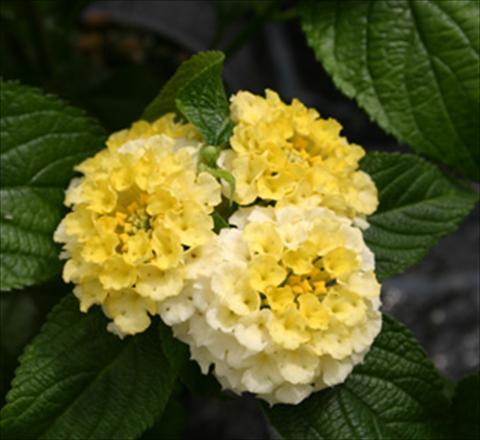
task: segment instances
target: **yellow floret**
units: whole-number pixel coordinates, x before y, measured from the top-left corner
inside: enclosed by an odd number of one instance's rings
[[[269,255],[260,255],[253,258],[248,270],[251,287],[260,292],[264,292],[269,288],[278,286],[285,279],[287,272],[282,266],[278,264],[276,259]]]
[[[349,274],[358,268],[358,258],[355,252],[344,247],[339,247],[331,251],[323,257],[323,263],[325,268],[330,275],[334,278],[340,277],[345,274]]]
[[[152,245],[156,258],[151,262],[160,269],[164,270],[178,266],[182,259],[183,253],[182,243],[179,236],[171,233],[167,228],[158,227],[153,231],[152,238]]]
[[[290,350],[294,350],[310,339],[310,333],[306,328],[307,323],[294,305],[290,304],[286,309],[284,313],[271,322],[269,328],[272,339],[283,348]]]
[[[69,258],[64,269],[64,280],[76,283],[75,293],[80,300],[82,312],[94,304],[102,305],[107,315],[114,320],[109,329],[121,335],[143,331],[150,321],[149,314],[157,313],[157,304],[179,293],[190,270],[190,255],[213,237],[213,221],[210,215],[221,200],[221,186],[211,174],[197,172],[198,152],[202,146],[199,135],[192,125],[175,122],[173,114],[169,114],[152,123],[140,120],[129,129],[113,134],[107,141],[107,148],[75,167],[85,176],[73,180],[66,194],[66,204],[72,208],[58,227],[55,240],[64,243],[64,255]]]
[[[311,293],[306,293],[299,296],[298,300],[300,313],[307,323],[309,327],[316,330],[318,329],[322,329],[324,330],[328,328],[329,319],[329,315],[328,311],[324,305],[316,296]]]
[[[314,268],[312,261],[312,257],[316,254],[316,250],[311,242],[305,242],[295,250],[287,250],[284,254],[282,259],[283,263],[297,275],[310,273]]]
[[[244,229],[244,237],[249,247],[249,249],[252,255],[270,255],[278,260],[282,254],[283,249],[283,245],[278,234],[275,229],[273,224],[269,223],[251,223]]]
[[[119,290],[133,286],[136,280],[136,268],[128,263],[119,255],[114,255],[103,264],[99,275],[99,279],[104,288],[108,290]]]

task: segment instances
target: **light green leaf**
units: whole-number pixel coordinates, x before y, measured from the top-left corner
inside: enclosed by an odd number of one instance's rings
[[[41,332],[27,348],[21,358],[12,389],[7,396],[7,403],[0,413],[2,439],[56,439],[116,439],[135,438],[152,425],[161,414],[171,394],[176,378],[163,354],[156,326],[142,334],[122,340],[106,331],[107,320],[98,308],[83,315],[79,310],[78,300],[70,294],[54,308]]]
[[[0,290],[7,290],[31,285],[47,280],[59,270],[58,247],[53,243],[52,234],[63,214],[63,198],[64,190],[73,174],[73,166],[102,147],[104,136],[103,130],[81,111],[65,104],[54,97],[42,94],[39,90],[12,82],[1,82],[0,93],[1,106],[0,125]]]
[[[200,130],[206,142],[212,145],[222,145],[228,140],[233,126],[229,116],[229,109],[222,81],[222,70],[225,57],[222,52],[214,51],[200,52],[182,64],[174,75],[163,88],[160,93],[148,107],[143,114],[144,119],[152,121],[168,112],[179,112],[188,120]]]
[[[449,180],[432,164],[416,156],[384,153],[369,153],[361,163],[362,169],[371,175],[378,189],[380,204],[376,213],[368,218],[370,226],[364,233],[365,240],[375,255],[377,276],[382,279],[403,271],[421,260],[432,246],[441,238],[455,230],[474,205],[478,198],[477,194]]]
[[[344,384],[314,394],[299,405],[277,405],[267,411],[268,416],[285,440],[294,439],[314,440],[325,439],[394,439],[425,440],[442,437],[448,406],[448,402],[442,393],[443,383],[439,375],[409,330],[388,316],[384,316],[383,329],[375,341],[363,364],[357,366]]]
[[[480,171],[479,125],[480,93],[479,36],[480,22],[479,2],[474,0],[351,0],[304,1],[301,9],[302,25],[309,44],[339,89],[356,100],[381,127],[407,143],[416,151],[446,163],[474,179],[478,179]]]
[[[452,405],[454,436],[453,438],[457,440],[478,440],[480,436],[480,374],[477,373],[461,380],[457,385],[453,399]]]

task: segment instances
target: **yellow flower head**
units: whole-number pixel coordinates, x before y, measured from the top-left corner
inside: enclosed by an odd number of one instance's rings
[[[150,124],[144,121],[137,122],[129,129],[111,135],[107,142],[107,148],[77,166],[76,170],[84,174],[82,178],[74,178],[66,193],[65,203],[72,209],[61,222],[55,234],[55,240],[64,244],[64,257],[68,259],[63,272],[64,281],[76,283],[74,292],[79,299],[81,310],[86,312],[93,303],[101,305],[106,315],[114,321],[109,328],[120,335],[133,334],[145,330],[150,323],[149,314],[155,314],[159,303],[181,291],[185,281],[197,270],[190,262],[192,254],[212,237],[213,220],[210,214],[221,200],[220,185],[209,173],[197,173],[197,156],[200,148],[199,135],[191,125],[176,123],[173,114],[169,114]]]
[[[350,144],[340,134],[342,128],[338,122],[332,119],[322,119],[315,110],[306,108],[300,101],[294,99],[289,106],[281,101],[277,93],[267,89],[265,98],[242,91],[231,97],[231,110],[232,118],[236,124],[230,143],[233,150],[228,150],[221,156],[221,165],[233,174],[236,180],[235,200],[241,205],[249,205],[258,198],[274,202],[280,206],[302,203],[306,200],[352,218],[362,218],[374,212],[378,204],[377,192],[374,184],[367,174],[358,170],[358,162],[364,155],[364,150],[358,145]]]
[[[352,225],[352,221],[326,208],[301,206],[240,208],[229,220],[236,228],[222,229],[217,239],[210,242],[209,247],[216,241],[216,255],[204,277],[178,296],[168,300],[159,308],[162,319],[173,327],[175,335],[190,345],[192,355],[206,372],[212,363],[216,376],[224,386],[237,392],[249,391],[270,402],[297,403],[314,391],[343,382],[354,366],[362,360],[380,329],[382,316],[378,312],[380,288],[374,273],[374,256],[365,244],[360,230]]]

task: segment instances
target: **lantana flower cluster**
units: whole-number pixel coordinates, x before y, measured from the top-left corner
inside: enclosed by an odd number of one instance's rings
[[[369,176],[358,168],[358,161],[366,154],[360,146],[348,143],[340,134],[342,127],[335,119],[321,119],[316,110],[307,108],[295,98],[290,106],[281,101],[277,93],[267,89],[265,98],[241,91],[231,98],[231,116],[236,125],[230,141],[231,148],[223,154],[224,167],[232,173],[236,180],[236,189],[235,200],[241,205],[247,205],[259,200],[273,201],[278,205],[301,204],[314,199],[316,205],[329,208],[337,213],[351,218],[362,217],[371,214],[376,210],[378,203],[376,188]]]
[[[216,240],[208,243],[213,249],[209,253],[216,256],[211,259],[208,271],[177,296],[166,300],[160,307],[161,316],[166,323],[173,326],[174,334],[190,346],[192,356],[206,373],[213,363],[216,376],[224,387],[238,392],[250,391],[270,402],[297,403],[314,391],[343,381],[355,364],[362,359],[379,330],[381,321],[378,309],[380,287],[373,274],[374,260],[371,251],[366,247],[359,229],[351,226],[350,221],[323,207],[310,208],[287,206],[240,208],[229,221],[237,228],[223,229]]]
[[[223,216],[232,187],[217,180],[219,174],[202,165],[203,138],[191,124],[177,122],[171,113],[152,123],[141,121],[107,139],[107,148],[75,167],[84,176],[74,179],[67,191],[65,202],[71,210],[58,226],[54,239],[64,244],[64,280],[75,284],[74,292],[84,312],[97,303],[111,321],[107,328],[122,337],[144,331],[151,324],[151,316],[157,315],[172,328],[175,336],[189,345],[191,355],[205,374],[212,371],[225,389],[253,393],[271,403],[298,403],[314,391],[343,382],[368,351],[381,326],[380,286],[375,277],[374,256],[363,241],[363,229],[368,227],[367,216],[375,211],[378,201],[375,185],[367,174],[359,170],[358,163],[365,151],[340,136],[341,126],[334,120],[320,118],[317,112],[295,100],[287,106],[274,91],[266,91],[266,98],[242,91],[231,97],[231,116],[235,125],[228,144],[223,148],[216,165],[235,178],[234,213],[224,220],[229,227],[214,231],[213,215]]]
[[[179,294],[187,280],[196,276],[198,269],[197,250],[213,237],[213,220],[210,214],[221,201],[220,184],[207,172],[196,173],[200,145],[198,134],[191,125],[174,123],[174,114],[168,114],[152,124],[142,121],[133,125],[131,129],[116,133],[109,138],[106,148],[75,168],[85,176],[73,180],[67,191],[65,204],[73,209],[61,222],[55,234],[55,240],[64,243],[63,257],[68,258],[63,271],[64,281],[75,283],[74,294],[79,298],[81,311],[86,311],[94,304],[101,305],[105,314],[113,320],[108,329],[120,335],[140,333],[150,325],[150,315],[156,314],[158,306],[166,298]]]

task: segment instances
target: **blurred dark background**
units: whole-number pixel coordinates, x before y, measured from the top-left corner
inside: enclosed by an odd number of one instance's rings
[[[357,105],[339,92],[307,46],[295,14],[295,1],[210,1],[206,0],[174,1],[111,0],[107,1],[72,0],[68,1],[3,1],[0,6],[0,74],[5,79],[17,79],[27,84],[38,86],[84,109],[96,118],[110,131],[125,127],[138,117],[182,61],[198,51],[215,48],[226,51],[225,80],[228,92],[244,89],[259,93],[268,87],[277,90],[286,101],[296,97],[319,110],[322,116],[337,118],[344,127],[344,133],[350,141],[363,145],[368,150],[409,151],[380,129]],[[456,232],[439,243],[421,263],[406,273],[388,280],[383,287],[383,309],[410,327],[438,368],[450,379],[457,379],[479,368],[479,266],[479,211],[478,207]],[[144,438],[172,438],[186,423],[182,439],[267,439],[276,437],[254,399],[192,397],[183,390],[178,390],[184,408],[172,403],[166,416]],[[1,313],[1,390],[2,398],[9,385],[18,356],[25,345],[39,329],[49,309],[65,292],[65,286],[52,281],[40,287],[4,294],[0,297]]]

